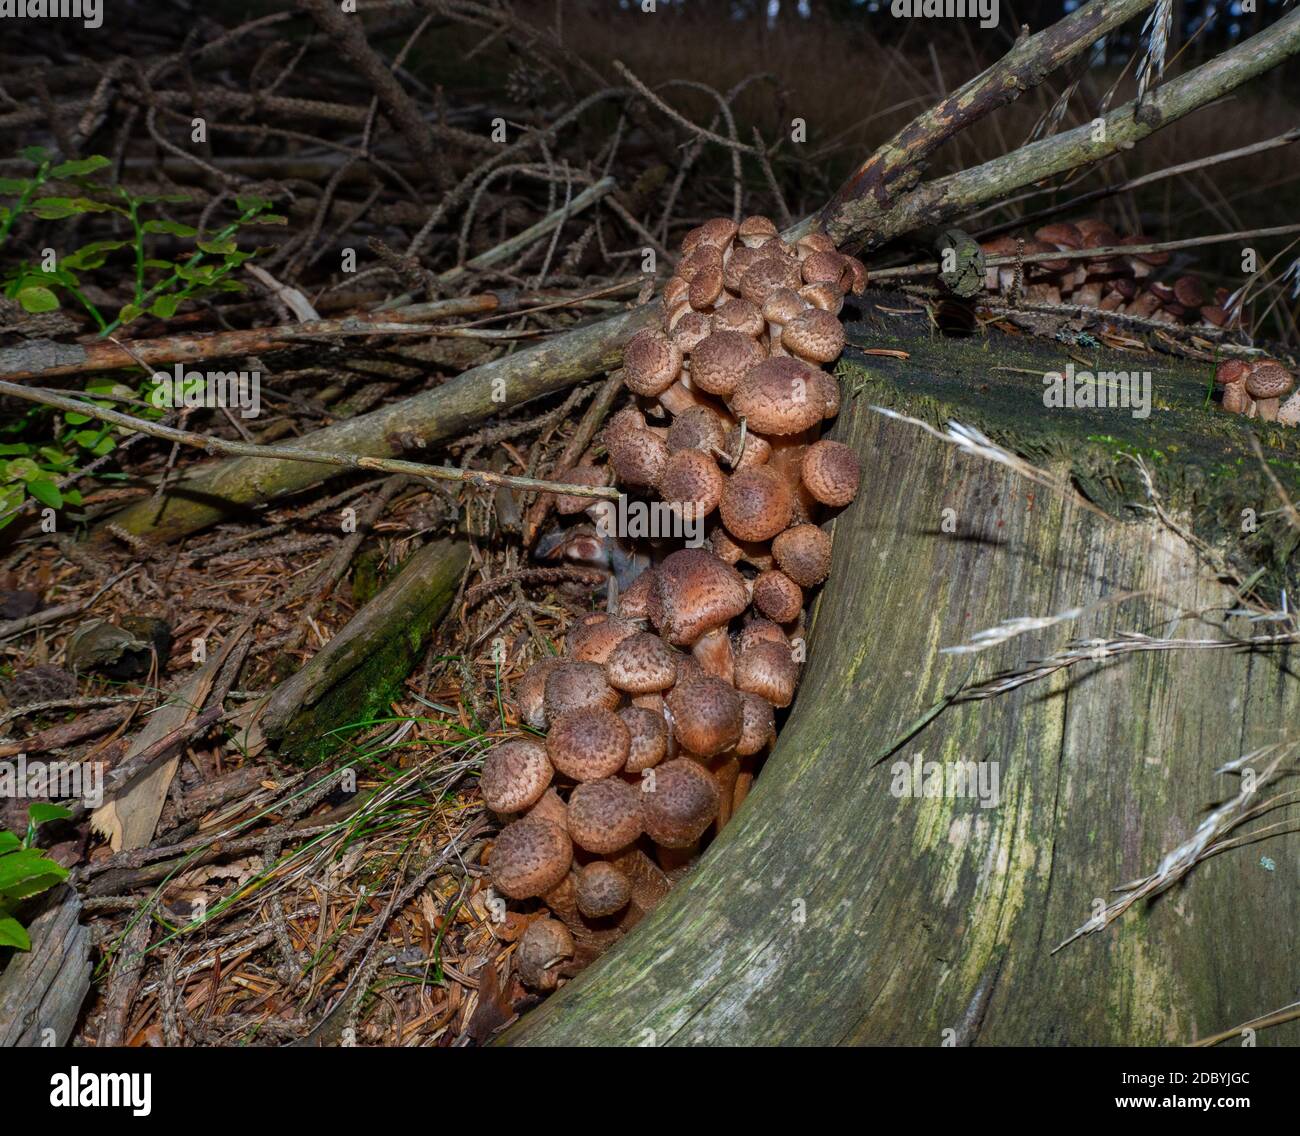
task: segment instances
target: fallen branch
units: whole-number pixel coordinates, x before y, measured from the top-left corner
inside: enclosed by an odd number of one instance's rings
[[[170,427],[99,407],[90,402],[41,389],[25,387],[0,380],[0,393],[95,418],[104,422],[178,444],[226,455],[319,464],[467,483],[481,487],[496,486],[618,500],[618,489],[544,481],[539,479],[392,459],[377,458],[303,448],[232,441],[197,432]]]

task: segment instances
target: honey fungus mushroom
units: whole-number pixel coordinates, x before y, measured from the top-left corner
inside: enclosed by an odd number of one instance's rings
[[[647,783],[641,795],[644,829],[654,842],[666,848],[687,848],[700,838],[717,816],[721,801],[719,788],[714,778],[701,764],[689,758],[678,758],[655,769],[653,780]]]
[[[505,827],[498,835],[490,855],[489,868],[493,884],[499,892],[515,900],[544,895],[567,876],[572,860],[572,842],[567,832],[556,824],[540,817],[526,816]]]
[[[531,988],[545,992],[556,989],[562,966],[575,957],[576,949],[571,933],[560,921],[546,917],[531,921],[516,946],[515,963],[520,979]]]

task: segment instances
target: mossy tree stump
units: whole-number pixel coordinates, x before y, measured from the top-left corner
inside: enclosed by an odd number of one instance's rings
[[[1285,651],[1187,650],[1096,658],[985,701],[955,701],[915,728],[957,688],[1051,654],[1076,637],[1110,638],[1127,629],[1161,637],[1229,639],[1277,627],[1224,615],[1237,601],[1179,535],[1127,505],[1146,499],[1127,451],[1142,452],[1171,513],[1243,565],[1257,556],[1273,576],[1293,538],[1281,516],[1262,517],[1261,532],[1231,538],[1235,509],[1274,510],[1277,497],[1254,468],[1244,422],[1204,407],[1213,367],[1168,359],[1084,354],[1118,370],[1137,363],[1153,372],[1156,408],[1144,422],[1119,411],[1047,411],[1041,373],[1061,366],[1080,349],[997,336],[954,343],[906,333],[904,321],[877,314],[855,328],[858,342],[911,349],[908,362],[849,356],[844,378],[858,388],[836,430],[864,459],[863,491],[835,523],[835,566],[815,608],[808,665],[795,707],[749,800],[686,881],[616,949],[505,1035],[512,1044],[852,1044],[1163,1045],[1208,1036],[1295,1000],[1300,835],[1284,835],[1217,854],[1156,900],[1137,904],[1113,925],[1053,953],[1119,885],[1148,875],[1239,782],[1213,770],[1238,755],[1288,736],[1300,706],[1300,685]],[[869,409],[877,403],[936,422],[952,417],[1080,482],[1113,516],[1100,517],[1044,488]],[[977,798],[895,796],[895,764],[921,760],[991,762],[999,776],[999,803],[985,809]],[[939,652],[1011,617],[1046,616],[1132,592],[1140,594],[972,656]],[[1264,427],[1263,440],[1285,485],[1294,490],[1298,435]],[[1296,1044],[1295,1023],[1261,1033],[1258,1044]],[[1297,820],[1295,807],[1268,814],[1271,823]]]

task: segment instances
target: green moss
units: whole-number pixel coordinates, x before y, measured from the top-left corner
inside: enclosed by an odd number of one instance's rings
[[[906,307],[905,299],[885,296],[868,305],[861,320],[848,324],[850,345],[837,367],[847,397],[865,399],[942,427],[949,419],[980,429],[994,441],[1038,465],[1068,469],[1078,488],[1100,508],[1122,519],[1137,519],[1149,498],[1134,458],[1143,460],[1166,507],[1203,541],[1222,552],[1244,577],[1264,569],[1261,587],[1265,596],[1300,585],[1300,575],[1288,561],[1296,539],[1278,508],[1280,503],[1250,446],[1251,435],[1257,437],[1277,478],[1292,499],[1300,502],[1300,430],[1226,414],[1205,396],[1213,387],[1213,363],[1155,354],[1088,349],[1046,339],[993,332],[948,338],[925,328],[922,317],[887,311]],[[1151,372],[1150,417],[1136,418],[1129,408],[1052,408],[1044,405],[1044,374],[1063,371],[1073,361],[1076,370]],[[862,347],[907,350],[906,360],[864,354]],[[1241,531],[1246,509],[1255,517],[1255,531]]]

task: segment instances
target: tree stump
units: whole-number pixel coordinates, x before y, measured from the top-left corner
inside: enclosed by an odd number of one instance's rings
[[[1224,615],[1238,602],[1180,534],[1128,504],[1148,500],[1129,452],[1144,455],[1170,516],[1238,562],[1280,579],[1295,536],[1279,513],[1260,520],[1260,532],[1231,536],[1236,509],[1277,510],[1277,496],[1256,468],[1246,433],[1257,431],[1285,487],[1295,489],[1298,434],[1207,408],[1212,366],[998,336],[955,341],[908,332],[908,319],[875,311],[853,329],[856,342],[911,350],[905,363],[850,354],[840,369],[850,389],[836,433],[863,457],[863,490],[834,524],[834,569],[814,608],[807,667],[796,703],[751,796],[692,873],[625,941],[505,1034],[510,1044],[650,1044],[1163,1045],[1203,1038],[1294,1001],[1300,836],[1291,833],[1229,849],[1196,866],[1182,883],[1054,953],[1120,885],[1151,874],[1214,806],[1238,794],[1238,778],[1214,770],[1242,753],[1286,738],[1300,705],[1300,687],[1286,651],[1178,650],[1099,656],[986,700],[946,702],[956,690],[1049,655],[1077,637],[1111,639],[1126,630],[1167,638],[1230,639],[1279,627]],[[1144,421],[1124,411],[1054,410],[1044,407],[1042,374],[1073,359],[1152,370],[1156,406]],[[1042,486],[869,409],[875,403],[940,424],[951,417],[1076,480],[1109,515],[1098,516]],[[989,762],[999,778],[995,808],[970,797],[896,795],[917,762]],[[975,655],[939,653],[1010,618],[1049,615],[1114,601]],[[1294,1022],[1259,1034],[1259,1044],[1297,1044]],[[1247,827],[1297,822],[1295,805]]]

